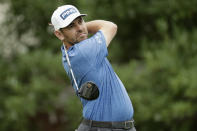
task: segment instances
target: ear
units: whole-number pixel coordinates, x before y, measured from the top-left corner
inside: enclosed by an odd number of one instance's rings
[[[62,41],[64,40],[64,35],[58,30],[56,31],[54,31],[54,35],[59,39]]]

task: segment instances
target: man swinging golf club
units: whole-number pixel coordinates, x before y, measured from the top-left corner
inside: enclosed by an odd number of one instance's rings
[[[124,131],[135,131],[133,116],[133,109],[131,101],[124,86],[121,81],[112,68],[112,67],[107,58],[108,52],[107,48],[114,37],[117,31],[117,25],[111,22],[103,20],[95,20],[88,22],[84,22],[83,17],[87,14],[80,14],[77,8],[72,5],[64,5],[57,8],[53,13],[51,18],[51,22],[54,28],[54,33],[57,38],[62,41],[63,45],[61,46],[62,56],[62,60],[64,68],[67,74],[70,79],[73,86],[83,105],[83,119],[77,130],[78,131],[109,131],[113,130]],[[93,34],[89,39],[88,34]]]

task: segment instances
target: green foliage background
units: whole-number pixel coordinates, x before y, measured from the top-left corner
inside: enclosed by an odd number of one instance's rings
[[[15,35],[16,39],[13,43],[20,44],[22,43],[26,50],[24,53],[17,52],[14,48],[8,57],[5,57],[2,52],[0,54],[0,130],[5,131],[72,131],[80,124],[82,107],[72,88],[61,63],[61,53],[60,49],[61,43],[52,33],[52,29],[48,25],[52,13],[59,5],[68,4],[73,4],[79,8],[82,13],[86,13],[89,15],[84,20],[102,19],[115,22],[118,26],[118,33],[109,48],[109,58],[115,70],[125,85],[133,103],[135,111],[134,118],[136,122],[136,129],[142,131],[192,131],[196,129],[197,111],[197,107],[196,103],[197,99],[197,34],[197,0],[191,0],[126,0],[122,1],[118,0],[56,0],[52,1],[44,0],[36,0],[32,1],[26,0],[10,0],[1,2],[10,3],[10,10],[7,14],[6,29],[0,32],[7,31],[7,37],[1,37],[0,45],[3,45],[5,41],[11,40],[11,35]],[[37,39],[35,46],[21,40],[30,30]],[[1,50],[6,50],[2,47]]]

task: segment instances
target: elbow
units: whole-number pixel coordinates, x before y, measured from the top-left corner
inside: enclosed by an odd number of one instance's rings
[[[118,28],[117,24],[116,24],[112,22],[111,25],[112,23],[112,30],[114,33],[115,35],[116,33]]]

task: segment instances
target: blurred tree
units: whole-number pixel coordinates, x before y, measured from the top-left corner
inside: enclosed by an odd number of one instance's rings
[[[70,94],[75,94],[70,86],[70,82],[62,66],[61,59],[61,52],[55,53],[48,49],[39,48],[41,42],[40,38],[34,36],[35,30],[31,28],[27,28],[26,33],[19,34],[15,30],[20,22],[21,16],[15,16],[6,12],[9,8],[9,4],[2,4],[0,9],[4,11],[1,15],[0,23],[1,27],[0,34],[1,32],[0,39],[0,85],[0,130],[5,131],[61,131],[66,129],[70,130],[74,130],[79,122],[70,117],[66,114],[71,111],[72,107],[68,108],[74,103],[71,103],[74,95],[71,96]],[[80,119],[81,111],[80,104],[74,99],[75,103],[77,103],[76,107],[78,111],[74,114]],[[4,19],[16,18],[16,20],[6,24]],[[6,15],[10,17],[4,17],[6,13]],[[72,125],[74,126],[67,126]]]
[[[49,1],[43,0],[30,1],[22,0],[11,0],[12,12],[13,13],[22,17],[20,24],[21,25],[16,27],[20,34],[24,33],[30,28],[36,29],[37,36],[41,38],[42,42],[42,47],[45,48],[49,46],[55,51],[59,51],[58,45],[53,43],[58,43],[57,39],[54,39],[54,37],[47,33],[48,27],[47,23],[50,22],[50,18],[53,11],[58,5],[67,4],[73,4],[77,6],[81,11],[86,13],[89,15],[85,19],[89,20],[96,19],[104,19],[113,21],[118,24],[119,29],[118,34],[114,42],[118,44],[119,48],[117,48],[115,44],[112,44],[111,50],[116,50],[116,53],[112,53],[110,57],[114,60],[118,62],[128,62],[132,58],[141,58],[140,51],[143,46],[140,44],[143,37],[149,41],[164,40],[164,33],[169,34],[173,31],[174,25],[189,30],[196,26],[197,20],[196,16],[197,14],[196,10],[197,2],[196,0],[188,0],[190,1],[178,0],[169,1],[157,0],[142,1],[132,0],[126,0],[122,1],[116,0],[82,0],[78,1],[66,0]]]
[[[0,38],[0,130],[6,131],[60,131],[64,130],[73,131],[77,126],[79,122],[76,118],[80,118],[81,112],[81,108],[79,102],[75,96],[61,64],[61,54],[60,49],[61,43],[53,34],[52,29],[48,25],[54,9],[63,4],[73,4],[79,8],[81,12],[89,14],[84,19],[88,21],[94,19],[103,19],[113,21],[119,26],[118,33],[109,48],[109,58],[114,64],[115,69],[128,90],[134,105],[137,129],[142,131],[155,130],[162,131],[166,130],[173,131],[184,131],[195,130],[196,110],[195,102],[197,97],[196,90],[196,69],[197,65],[196,60],[197,41],[196,37],[197,33],[197,8],[197,0],[191,0],[187,1],[183,0],[150,0],[146,1],[128,0],[121,1],[115,0],[81,0],[77,1],[69,0],[59,0],[55,1],[39,0],[30,1],[24,0],[3,1],[10,4],[10,13],[5,13],[8,19],[6,25],[1,23]]]
[[[168,130],[173,131],[194,131],[197,127],[195,121],[197,117],[197,108],[196,104],[197,96],[197,84],[196,80],[197,76],[196,72],[197,70],[197,64],[196,60],[197,54],[196,55],[197,47],[196,43],[197,41],[197,29],[191,32],[189,32],[182,30],[176,28],[176,32],[173,32],[174,36],[173,38],[166,37],[162,43],[161,42],[160,48],[150,49],[144,50],[143,54],[144,58],[144,62],[136,61],[132,61],[127,65],[121,68],[118,66],[116,70],[122,79],[123,77],[123,82],[128,89],[130,96],[134,103],[136,123],[137,123],[137,128],[141,131],[153,130],[162,131]]]

